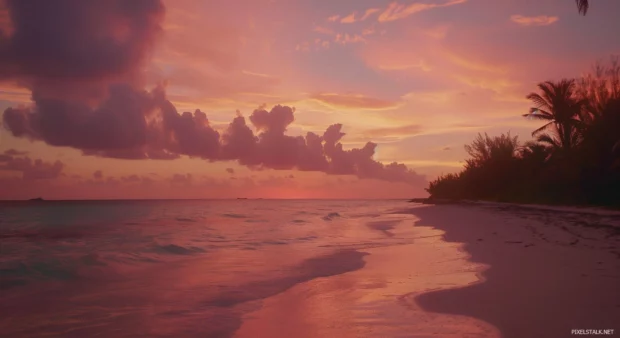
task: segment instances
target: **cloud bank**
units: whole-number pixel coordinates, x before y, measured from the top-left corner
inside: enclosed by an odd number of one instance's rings
[[[53,163],[43,161],[39,159],[34,160],[28,157],[15,157],[15,155],[24,155],[11,149],[6,151],[2,154],[0,154],[0,171],[18,172],[22,174],[22,179],[28,180],[54,179],[59,177],[63,171],[64,165],[61,161],[56,161]]]
[[[345,150],[340,142],[344,135],[341,124],[333,124],[321,135],[310,132],[303,136],[286,135],[287,128],[295,121],[293,108],[278,105],[269,110],[263,107],[254,110],[248,119],[238,114],[221,134],[212,127],[206,114],[200,110],[179,113],[167,96],[163,84],[146,91],[142,84],[143,67],[160,32],[165,8],[159,0],[117,0],[95,1],[67,0],[51,2],[41,1],[35,5],[27,1],[8,0],[6,4],[10,18],[10,29],[5,29],[0,36],[0,80],[16,82],[31,90],[33,105],[29,107],[13,107],[6,109],[3,115],[3,124],[14,136],[42,141],[50,145],[79,149],[86,155],[125,159],[176,159],[183,155],[210,161],[235,161],[256,170],[267,169],[312,171],[417,184],[425,184],[425,178],[408,169],[405,165],[396,163],[385,165],[372,159],[377,145],[371,141],[361,148]],[[41,167],[44,163],[28,162],[22,168]],[[178,181],[187,182],[192,177],[177,177]],[[381,108],[385,102],[374,102]]]

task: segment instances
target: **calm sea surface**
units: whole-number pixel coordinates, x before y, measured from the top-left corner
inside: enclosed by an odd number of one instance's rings
[[[395,238],[389,231],[395,223],[409,217],[385,213],[407,206],[403,201],[308,201],[236,200],[232,201],[143,201],[55,202],[0,205],[0,324],[3,336],[53,335],[67,337],[101,336],[106,337],[139,336],[228,336],[240,326],[240,315],[260,306],[257,301],[277,294],[295,285],[315,278],[340,274],[362,268],[364,253],[354,250],[410,242],[407,238]]]

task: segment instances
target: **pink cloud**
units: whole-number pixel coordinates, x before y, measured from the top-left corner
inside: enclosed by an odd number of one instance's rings
[[[356,22],[355,17],[355,13],[352,13],[347,16],[342,18],[340,21],[342,23],[352,23]]]
[[[381,64],[377,65],[377,69],[388,71],[394,71],[417,70],[421,70],[427,72],[431,71],[433,69],[425,60],[421,60],[415,63],[409,62],[405,63]]]
[[[403,19],[417,13],[428,10],[436,8],[447,7],[460,4],[467,2],[467,0],[451,0],[444,3],[440,4],[415,3],[407,5],[403,5],[396,2],[390,3],[388,7],[379,15],[378,20],[380,22],[388,22]]]
[[[386,110],[398,108],[403,103],[396,101],[391,101],[374,98],[358,94],[348,94],[326,93],[318,93],[310,96],[310,98],[333,108],[343,108],[347,109],[351,108],[361,110]]]
[[[369,129],[363,132],[363,136],[375,139],[375,138],[392,137],[410,137],[414,135],[419,134],[423,130],[423,126],[413,124],[411,125],[407,125],[396,127],[391,127],[377,128]]]
[[[439,25],[428,29],[424,29],[423,32],[426,36],[436,39],[444,39],[448,33],[450,26],[445,24],[443,25]]]
[[[334,35],[336,34],[332,29],[325,27],[321,26],[317,26],[312,29],[316,32],[327,35]]]
[[[369,18],[374,14],[380,11],[382,9],[376,8],[370,8],[366,10],[365,10],[363,15],[362,15],[358,17],[357,13],[355,12],[352,13],[346,16],[341,18],[340,21],[342,23],[353,23],[367,20]]]
[[[341,15],[332,15],[334,16],[330,16],[328,19],[329,22],[335,22],[339,20],[340,16]]]
[[[22,156],[28,154],[28,151],[21,151],[14,149],[9,149],[4,152],[4,155],[11,156]]]
[[[556,16],[545,16],[547,15],[529,17],[520,15],[513,15],[510,20],[520,25],[527,26],[545,26],[550,25],[558,21],[560,19]]]
[[[353,34],[346,33],[342,34],[337,34],[334,40],[335,43],[343,44],[343,45],[347,44],[356,43],[362,43],[366,42],[366,39],[362,36],[357,34]]]
[[[369,8],[371,9],[367,9],[361,19],[361,21],[363,21],[367,19],[374,14],[380,11],[380,9],[378,8]]]

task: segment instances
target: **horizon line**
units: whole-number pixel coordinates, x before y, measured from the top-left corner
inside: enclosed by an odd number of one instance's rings
[[[105,201],[158,201],[227,201],[250,200],[271,200],[275,201],[290,200],[350,200],[348,201],[357,200],[363,201],[368,200],[409,200],[415,197],[409,197],[407,198],[141,198],[137,199],[125,198],[115,199],[117,198],[109,199],[45,199],[41,200],[33,199],[0,199],[0,203],[9,202],[29,202],[33,203],[40,202],[85,202],[92,201],[90,202]]]

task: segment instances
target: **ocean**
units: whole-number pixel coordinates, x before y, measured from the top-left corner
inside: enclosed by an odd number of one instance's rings
[[[266,300],[307,285],[364,269],[373,250],[427,243],[428,248],[450,247],[455,259],[463,256],[454,246],[440,241],[441,234],[431,228],[414,228],[416,216],[399,211],[411,206],[404,201],[278,200],[188,200],[182,201],[93,201],[26,203],[7,202],[0,205],[0,337],[193,337],[272,336],[240,329],[265,309]],[[368,324],[367,317],[348,318],[347,330],[357,336],[398,336],[397,334],[381,335],[381,328]],[[474,267],[461,264],[446,268],[448,272],[467,276],[462,284],[475,282]],[[425,260],[432,275],[438,273],[432,264],[453,261],[444,254],[437,261],[430,253]],[[422,285],[416,290],[435,289],[438,285]],[[317,295],[310,293],[294,307]],[[356,307],[365,306],[362,298],[354,301]],[[424,264],[417,263],[417,272],[425,272]],[[349,286],[356,290],[370,281]],[[303,313],[300,318],[307,318],[314,316]],[[319,317],[331,312],[323,309]],[[334,293],[325,292],[334,301]]]

